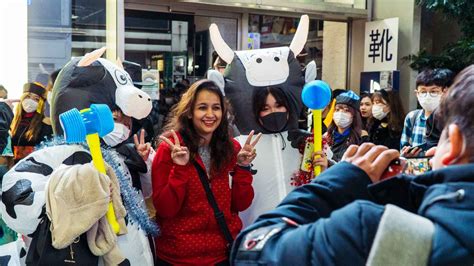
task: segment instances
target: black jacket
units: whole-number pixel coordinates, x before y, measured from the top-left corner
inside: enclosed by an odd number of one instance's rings
[[[380,120],[374,119],[373,123],[369,132],[369,141],[377,145],[382,145],[387,147],[393,149],[399,150],[400,146],[400,141],[402,132],[397,132],[391,129],[389,124],[387,124],[387,119]]]
[[[6,146],[8,142],[9,131],[12,120],[14,115],[12,109],[4,102],[0,102],[0,154],[2,153]]]

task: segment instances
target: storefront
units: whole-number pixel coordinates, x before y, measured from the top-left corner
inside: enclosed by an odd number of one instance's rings
[[[8,83],[18,96],[22,83],[29,81],[47,82],[48,73],[60,68],[74,56],[79,56],[103,46],[108,46],[107,59],[118,58],[140,64],[144,77],[151,81],[156,80],[156,86],[162,89],[172,87],[179,81],[185,79],[192,81],[203,77],[208,69],[212,68],[214,63],[213,48],[210,42],[208,28],[211,23],[216,23],[227,44],[234,50],[263,48],[287,45],[291,42],[301,14],[307,14],[311,17],[308,40],[305,48],[299,58],[302,64],[314,59],[318,66],[320,78],[324,67],[323,58],[327,52],[323,48],[326,21],[337,21],[347,25],[353,19],[367,19],[366,1],[350,0],[314,1],[304,0],[285,1],[263,0],[218,1],[210,0],[153,1],[135,0],[108,1],[104,0],[73,0],[63,1],[41,0],[29,0],[24,3],[27,13],[27,74],[23,79]],[[341,37],[346,38],[346,50],[350,38],[349,34]]]

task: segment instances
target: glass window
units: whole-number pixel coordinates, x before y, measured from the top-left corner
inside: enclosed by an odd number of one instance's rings
[[[274,16],[251,14],[249,17],[249,49],[269,48],[274,47],[289,46],[293,38],[299,23],[299,18],[294,18]],[[310,19],[308,38],[305,47],[297,57],[302,66],[306,65],[306,64],[314,59],[318,67],[318,77],[321,77],[322,70],[323,30],[323,20],[318,20]]]
[[[209,37],[209,26],[215,22],[219,27],[224,39],[233,50],[237,48],[237,19],[167,13],[163,13],[135,10],[125,10],[125,60],[140,64],[143,69],[145,75],[147,71],[157,72],[160,80],[160,89],[173,88],[179,80],[188,79],[192,82],[205,76],[208,69],[213,67],[215,57]]]
[[[106,16],[106,0],[73,0],[69,1],[55,0],[35,0],[30,2],[28,9],[28,80],[39,82],[47,86],[49,74],[65,65],[73,56],[81,56],[88,52],[106,45],[105,44],[106,32],[105,28]]]

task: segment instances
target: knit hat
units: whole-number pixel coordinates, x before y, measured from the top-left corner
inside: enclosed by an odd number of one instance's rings
[[[46,89],[43,85],[37,82],[32,82],[30,83],[26,83],[23,88],[23,93],[32,93],[36,94],[42,98],[45,99]]]
[[[348,91],[341,94],[336,97],[336,104],[345,104],[354,108],[355,110],[359,110],[360,106],[360,97],[352,91]]]

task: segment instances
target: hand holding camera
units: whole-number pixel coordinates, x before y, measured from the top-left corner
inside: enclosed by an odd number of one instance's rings
[[[381,178],[384,172],[388,167],[392,161],[398,158],[400,154],[397,150],[389,149],[384,146],[377,146],[372,143],[364,143],[359,146],[355,145],[351,145],[347,150],[343,156],[342,161],[346,161],[355,165],[362,169],[368,175],[372,182],[378,182]]]

